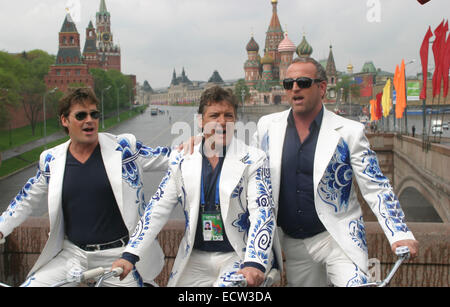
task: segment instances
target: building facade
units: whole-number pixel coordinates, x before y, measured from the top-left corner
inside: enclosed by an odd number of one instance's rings
[[[65,92],[72,86],[78,86],[82,85],[93,88],[94,84],[93,78],[89,73],[89,69],[96,68],[107,70],[116,70],[121,71],[121,54],[120,47],[114,44],[111,28],[111,14],[107,11],[105,0],[101,0],[99,10],[96,14],[96,27],[94,27],[91,20],[86,29],[86,38],[82,55],[80,49],[80,35],[74,22],[69,13],[66,16],[59,34],[58,51],[55,64],[51,66],[48,75],[44,77],[48,89],[57,87],[60,91]]]
[[[247,86],[250,88],[251,98],[245,103],[250,104],[271,104],[288,103],[282,88],[282,81],[286,76],[287,69],[292,62],[295,53],[300,57],[306,57],[311,56],[313,50],[311,46],[307,41],[304,34],[300,43],[297,48],[289,37],[287,32],[284,32],[281,26],[277,8],[278,4],[278,0],[271,0],[272,11],[272,15],[266,35],[263,57],[259,56],[259,45],[252,36],[246,47],[247,54],[248,58],[244,64],[245,79]],[[323,102],[327,103],[332,103],[336,101],[336,85],[338,76],[331,45],[329,55],[324,65],[327,72],[328,80],[328,86],[327,95]]]

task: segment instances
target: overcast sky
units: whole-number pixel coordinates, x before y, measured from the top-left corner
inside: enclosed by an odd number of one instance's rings
[[[183,66],[190,80],[207,80],[216,69],[225,80],[242,78],[244,74],[243,65],[247,58],[245,47],[253,34],[260,47],[262,57],[266,34],[272,14],[271,0],[106,0],[107,9],[111,14],[114,42],[120,44],[122,52],[122,73],[135,74],[140,83],[147,79],[153,88],[167,87],[170,83],[173,70],[180,74]],[[406,62],[415,58],[416,62],[407,66],[407,75],[421,71],[419,49],[429,25],[434,30],[443,19],[448,19],[450,12],[450,0],[433,0],[422,6],[415,0],[278,0],[278,15],[282,25],[295,45],[299,44],[304,32],[314,51],[312,56],[319,60],[327,57],[331,43],[337,68],[343,72],[349,62],[353,63],[355,72],[360,71],[365,61],[373,61],[376,67],[393,73],[403,57]],[[99,8],[100,0],[0,0],[0,50],[11,52],[21,52],[39,48],[55,55],[58,49],[58,34],[66,14],[66,7],[71,7],[81,39],[81,50],[84,46],[85,29],[91,19],[95,26],[95,15]],[[434,63],[430,49],[430,65]],[[80,10],[75,9],[79,2]]]

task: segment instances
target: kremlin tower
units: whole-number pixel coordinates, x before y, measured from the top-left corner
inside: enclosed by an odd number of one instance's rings
[[[105,0],[101,0],[99,10],[96,15],[96,29],[91,20],[86,29],[86,38],[82,56],[80,49],[80,35],[70,14],[67,13],[61,29],[59,33],[59,48],[55,64],[50,67],[49,73],[45,78],[45,82],[48,88],[58,87],[59,90],[65,92],[72,85],[82,85],[93,88],[94,84],[93,77],[89,74],[89,70],[93,68],[99,68],[105,70],[116,70],[121,71],[121,52],[119,47],[113,43],[113,36],[111,32],[111,15],[107,10]]]
[[[89,74],[88,65],[82,62],[82,57],[80,51],[80,36],[70,14],[67,14],[64,21],[61,29],[59,33],[59,49],[56,58],[56,63],[50,67],[49,74],[44,77],[44,79],[47,88],[56,88],[65,93],[71,84],[82,84],[93,88],[94,84],[93,77]]]

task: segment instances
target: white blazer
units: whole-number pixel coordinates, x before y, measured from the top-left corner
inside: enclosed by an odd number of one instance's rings
[[[272,248],[274,248],[277,259],[282,259],[280,245],[276,233],[276,223],[271,192],[270,174],[265,153],[234,138],[228,148],[223,164],[219,183],[220,191],[220,204],[221,214],[229,241],[240,258],[242,262],[248,261],[260,263],[268,272],[272,266]],[[199,150],[201,143],[195,147],[192,155],[184,155],[184,153],[172,154],[170,166],[157,191],[148,205],[145,213],[138,225],[125,251],[136,255],[140,257],[152,250],[148,243],[153,241],[167,221],[172,211],[178,203],[183,209],[185,217],[185,232],[178,251],[169,281],[168,286],[176,286],[179,279],[187,263],[193,248],[197,226],[200,204],[200,193],[202,162],[202,156]]]
[[[390,243],[405,239],[415,239],[404,222],[404,214],[388,180],[382,173],[375,152],[370,149],[370,145],[364,133],[364,126],[356,121],[346,119],[327,110],[324,105],[323,118],[315,151],[313,180],[315,192],[314,197],[316,210],[321,221],[331,235],[354,263],[367,273],[368,269],[368,253],[364,222],[361,208],[353,184],[355,180],[359,187],[363,196],[376,216]],[[264,150],[269,158],[273,187],[273,196],[277,207],[279,197],[282,154],[288,118],[290,110],[264,116],[259,120],[252,144]]]
[[[123,219],[130,234],[134,231],[136,225],[145,209],[146,204],[144,196],[142,177],[142,171],[166,170],[171,150],[163,147],[153,148],[147,147],[136,141],[135,137],[129,133],[117,136],[105,133],[99,133],[99,140],[102,157],[108,178]],[[71,141],[69,141],[41,153],[37,175],[28,181],[6,210],[0,217],[0,232],[7,236],[29,216],[33,208],[48,194],[48,207],[50,226],[49,238],[41,254],[28,276],[46,264],[61,251],[65,237],[62,204],[62,188],[68,147]],[[154,239],[150,252],[143,256],[137,268],[144,280],[151,281],[160,273],[164,264],[164,256],[158,242]]]

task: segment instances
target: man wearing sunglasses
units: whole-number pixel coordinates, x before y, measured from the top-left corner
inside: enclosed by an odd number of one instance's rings
[[[49,286],[65,279],[69,271],[75,265],[81,270],[86,270],[101,266],[107,268],[120,256],[145,209],[146,204],[143,189],[142,172],[167,169],[171,148],[152,148],[144,146],[131,134],[115,135],[98,132],[100,114],[98,110],[99,101],[91,89],[79,88],[66,95],[59,103],[59,117],[62,125],[71,139],[67,142],[45,151],[41,155],[36,176],[29,180],[0,218],[0,239],[9,234],[27,218],[35,206],[42,200],[47,200],[50,225],[49,238],[40,256],[29,274],[24,286]],[[164,257],[158,241],[150,242],[151,247],[126,280],[112,279],[105,281],[105,285],[114,286],[139,286],[146,282],[151,283],[160,272],[164,264]]]
[[[289,67],[283,84],[291,109],[286,111],[265,116],[259,120],[254,142],[269,156],[273,187],[273,197],[278,206],[277,222],[281,229],[282,245],[286,258],[286,273],[288,286],[325,286],[330,283],[336,286],[352,286],[368,282],[368,252],[362,213],[353,184],[355,180],[367,202],[375,214],[391,245],[393,252],[397,246],[409,246],[413,258],[417,253],[418,245],[405,223],[403,212],[388,179],[382,174],[375,152],[371,150],[362,124],[339,116],[327,110],[322,102],[327,90],[327,77],[324,68],[312,58],[296,58]]]

